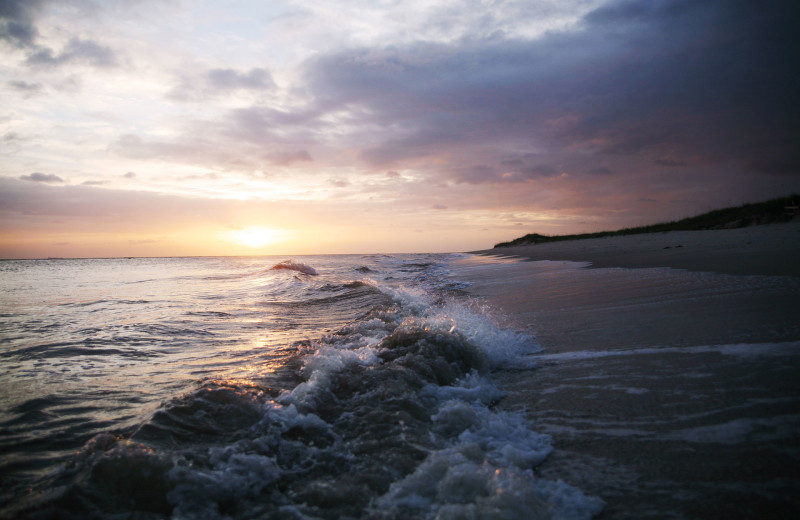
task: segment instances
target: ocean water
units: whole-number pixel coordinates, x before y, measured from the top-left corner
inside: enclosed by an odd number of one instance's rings
[[[296,257],[39,260],[0,261],[0,518],[273,519],[298,518],[590,518],[602,509],[602,502],[563,482],[538,478],[535,468],[552,452],[552,440],[519,414],[495,408],[504,395],[491,376],[496,369],[530,369],[539,347],[531,336],[501,327],[493,312],[467,296],[447,268],[456,255],[354,256]]]

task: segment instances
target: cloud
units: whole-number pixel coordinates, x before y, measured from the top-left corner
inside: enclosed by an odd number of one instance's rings
[[[502,149],[539,150],[540,163],[510,168],[511,177],[519,181],[558,175],[555,165],[564,157],[603,157],[610,172],[618,158],[638,156],[665,167],[664,156],[671,151],[705,164],[733,160],[764,170],[785,168],[769,168],[766,158],[790,154],[790,147],[774,147],[775,141],[799,142],[800,118],[787,114],[800,87],[800,77],[791,71],[800,58],[794,27],[798,10],[781,1],[763,8],[743,0],[719,5],[675,0],[643,5],[639,2],[612,2],[584,17],[579,29],[549,33],[534,39],[493,37],[482,40],[459,40],[448,43],[416,42],[379,48],[350,49],[318,56],[308,62],[304,76],[317,112],[353,111],[360,114],[361,128],[349,136],[361,159],[373,169],[423,163],[434,164],[438,175],[469,183],[497,181],[499,168],[512,166],[496,159]]]
[[[177,84],[167,92],[166,98],[176,101],[198,101],[229,94],[238,90],[255,92],[275,90],[277,86],[271,74],[267,69],[256,67],[244,72],[229,68],[219,68],[211,69],[201,72],[195,72],[183,71]]]
[[[131,159],[147,161],[162,161],[178,164],[191,164],[209,168],[247,173],[262,172],[270,166],[285,168],[301,163],[315,161],[306,149],[292,149],[292,139],[287,139],[288,144],[283,143],[280,139],[271,139],[256,132],[249,133],[243,128],[236,130],[234,135],[230,135],[229,130],[224,121],[210,127],[204,123],[199,123],[197,131],[190,131],[169,140],[146,139],[134,134],[122,134],[107,148],[117,155]],[[208,135],[201,135],[204,131]]]
[[[232,160],[232,154],[201,138],[175,140],[171,141],[146,140],[137,135],[131,134],[123,134],[114,142],[110,145],[109,149],[117,154],[131,159],[148,160],[160,160],[185,164],[225,164]]]
[[[52,223],[53,217],[64,218],[82,218],[88,223],[108,219],[107,225],[110,229],[120,221],[126,222],[130,226],[139,226],[131,217],[141,220],[141,226],[159,226],[159,222],[163,225],[165,215],[178,215],[189,222],[201,208],[210,211],[223,203],[216,201],[196,201],[179,197],[159,194],[126,190],[115,190],[85,185],[55,185],[40,182],[28,183],[6,177],[0,177],[0,216],[4,222],[37,220],[46,223]]]
[[[221,122],[222,132],[227,138],[240,139],[263,145],[265,141],[272,142],[284,142],[296,140],[305,140],[312,141],[315,134],[332,125],[318,120],[321,116],[326,115],[324,111],[313,108],[303,107],[290,111],[277,109],[265,106],[252,106],[252,107],[232,109],[225,114]]]
[[[21,180],[40,183],[61,183],[66,182],[62,178],[56,175],[52,174],[46,174],[38,172],[35,172],[28,175],[24,175],[20,176]]]
[[[53,49],[43,48],[28,56],[27,63],[34,66],[47,67],[56,67],[67,64],[81,64],[99,68],[112,68],[120,64],[115,52],[111,48],[91,40],[84,40],[76,38],[72,38],[60,53],[54,53]]]
[[[21,48],[29,47],[33,46],[38,35],[38,31],[34,23],[34,19],[41,6],[44,2],[37,0],[3,0],[0,4],[0,40],[3,40],[16,47]]]
[[[448,176],[459,183],[477,184],[497,182],[500,178],[496,170],[491,166],[483,164],[474,165],[459,167],[454,167],[447,172]]]
[[[23,93],[26,97],[35,95],[41,93],[43,86],[39,83],[30,82],[18,80],[7,81],[8,86],[17,91]]]
[[[654,160],[654,164],[667,167],[674,168],[684,168],[687,166],[686,162],[675,158],[672,156],[667,156]]]
[[[132,171],[129,171],[122,175],[122,177],[128,179],[132,179],[136,178],[136,173]]]
[[[0,40],[4,41],[27,54],[25,64],[42,69],[58,68],[65,65],[85,65],[96,68],[113,68],[119,66],[119,60],[115,50],[93,39],[71,37],[60,52],[41,44],[40,32],[37,27],[39,17],[44,13],[46,4],[55,3],[49,0],[3,0],[0,4]],[[8,84],[17,90],[27,92],[30,96],[42,90],[40,85],[23,81],[12,81]],[[88,11],[97,6],[87,6],[77,5],[79,10],[84,8]]]
[[[582,205],[622,208],[664,190],[661,200],[706,196],[711,187],[723,185],[732,194],[764,176],[782,174],[782,181],[798,173],[800,132],[794,101],[800,82],[792,67],[799,61],[795,32],[796,11],[779,2],[756,6],[741,0],[723,3],[668,0],[645,2],[611,1],[580,3],[580,9],[601,5],[579,20],[569,13],[577,4],[492,2],[467,13],[466,2],[440,2],[411,15],[420,31],[408,32],[404,21],[391,21],[301,52],[292,41],[278,55],[241,53],[228,61],[202,47],[168,44],[150,61],[139,59],[143,48],[163,42],[148,39],[122,48],[136,22],[112,39],[105,39],[102,25],[53,10],[36,28],[36,10],[12,1],[16,14],[3,17],[29,23],[28,39],[5,39],[6,47],[22,45],[19,55],[40,66],[6,78],[7,91],[17,97],[42,91],[41,83],[54,98],[67,95],[55,88],[57,76],[83,78],[84,89],[97,88],[89,67],[113,68],[122,59],[105,42],[125,51],[149,74],[146,88],[127,78],[129,72],[118,66],[104,74],[135,101],[135,110],[112,108],[113,96],[96,97],[106,113],[118,118],[113,125],[81,124],[87,144],[93,131],[122,162],[107,171],[139,171],[135,161],[157,161],[165,179],[190,185],[198,172],[215,171],[221,185],[231,171],[291,179],[289,168],[310,178],[308,184],[333,193],[347,178],[347,194],[358,192],[386,200],[417,197],[426,190],[460,194],[458,202],[444,201],[452,209],[515,207],[514,211],[547,205],[586,212]],[[540,10],[554,9],[558,19],[549,29],[536,20]],[[171,98],[196,104],[169,103],[153,94],[154,88]],[[442,200],[427,197],[418,204],[427,211]],[[91,108],[92,101],[72,92],[77,106]],[[7,127],[30,137],[33,125]],[[107,128],[129,129],[129,133],[108,138]],[[395,9],[380,2],[369,16]],[[64,172],[41,161],[36,169]],[[281,21],[270,21],[270,28],[287,30]],[[68,128],[61,110],[52,118]],[[292,62],[295,56],[312,56],[299,64]],[[260,45],[248,32],[238,36]],[[317,21],[316,4],[307,9]],[[180,38],[195,36],[188,28]],[[162,181],[149,177],[148,187]]]
[[[305,150],[298,150],[294,151],[284,151],[271,153],[267,156],[273,164],[284,166],[288,166],[297,162],[311,162],[313,159],[309,152]]]
[[[241,73],[233,69],[213,69],[208,71],[207,76],[208,85],[215,88],[226,90],[233,89],[253,89],[258,90],[267,89],[271,89],[276,86],[272,77],[268,71],[262,68],[254,68],[246,73]]]
[[[328,179],[328,184],[338,188],[342,188],[350,186],[351,183],[347,180],[345,179],[335,179],[331,178],[333,179]]]
[[[480,164],[455,167],[446,171],[446,176],[458,183],[478,184],[493,183],[524,183],[532,180],[556,177],[562,174],[557,166],[550,164],[537,162],[542,159],[540,155],[530,153],[499,161],[495,165]]]

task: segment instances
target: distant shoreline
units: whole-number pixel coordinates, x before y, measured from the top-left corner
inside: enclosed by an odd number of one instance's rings
[[[755,203],[715,210],[695,216],[676,221],[611,231],[566,235],[542,235],[535,232],[510,241],[496,244],[494,248],[501,248],[545,243],[608,237],[609,236],[621,236],[679,231],[730,229],[792,221],[800,214],[800,209],[797,205],[798,195],[794,194],[787,197],[782,197],[759,203]]]
[[[545,260],[589,262],[595,268],[610,267],[631,268],[668,267],[693,271],[709,271],[727,274],[742,275],[800,276],[800,220],[796,219],[790,222],[728,229],[658,232],[609,236],[576,240],[564,240],[541,243],[499,247],[470,253],[481,255],[524,258],[530,260]]]

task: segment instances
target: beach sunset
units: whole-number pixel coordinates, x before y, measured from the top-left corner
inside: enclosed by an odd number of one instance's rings
[[[0,519],[533,519],[793,518],[800,515],[800,219],[799,7],[785,1],[490,0],[374,1],[0,0],[0,388]]]

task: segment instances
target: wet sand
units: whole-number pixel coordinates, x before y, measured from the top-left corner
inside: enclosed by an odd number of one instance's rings
[[[552,434],[556,451],[537,471],[543,477],[563,480],[607,501],[600,518],[800,518],[800,282],[800,222],[733,230],[671,233],[544,244],[507,251],[536,261],[522,261],[479,255],[457,262],[455,277],[473,282],[469,291],[503,312],[510,325],[532,332],[546,351],[537,355],[539,367],[533,370],[505,371],[496,375],[509,394],[500,406],[525,410],[537,431]]]

